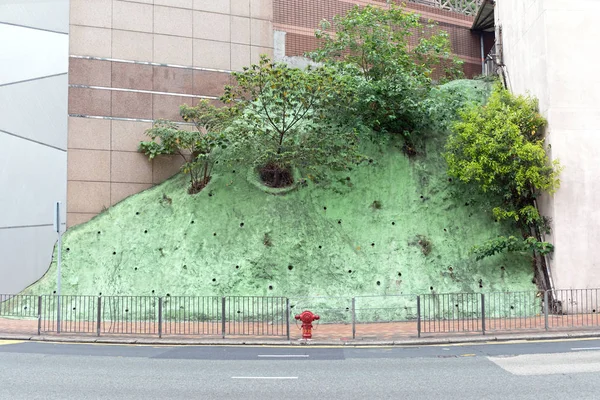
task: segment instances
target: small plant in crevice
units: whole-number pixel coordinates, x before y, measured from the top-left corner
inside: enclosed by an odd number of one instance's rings
[[[432,244],[430,240],[426,236],[422,235],[417,235],[417,243],[420,247],[422,252],[425,256],[429,255],[432,249]]]
[[[377,200],[376,200],[372,202],[370,206],[373,210],[378,210],[382,209],[383,206],[381,201]]]
[[[172,198],[168,196],[164,193],[163,193],[162,197],[159,202],[163,206],[167,205],[171,205],[172,203]]]
[[[269,247],[273,246],[272,239],[269,233],[264,233],[263,240],[263,242],[264,246]]]

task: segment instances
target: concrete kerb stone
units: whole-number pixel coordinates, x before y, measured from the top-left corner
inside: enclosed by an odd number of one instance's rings
[[[380,341],[356,340],[339,341],[335,340],[298,340],[222,339],[187,339],[177,338],[173,339],[165,338],[121,338],[73,336],[39,336],[7,334],[0,334],[0,340],[15,340],[37,342],[83,343],[145,345],[161,345],[166,346],[199,345],[260,346],[321,346],[354,347],[377,346],[385,347],[396,346],[416,346],[461,344],[491,342],[528,341],[562,339],[575,339],[596,338],[600,337],[600,330],[598,331],[554,332],[513,334],[458,337],[443,337],[397,340],[384,340]]]

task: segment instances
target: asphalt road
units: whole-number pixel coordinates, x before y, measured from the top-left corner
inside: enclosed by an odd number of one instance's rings
[[[38,399],[279,399],[485,399],[600,399],[600,340],[577,340],[496,344],[386,348],[278,347],[185,346],[179,347],[63,344],[0,341],[0,400]]]

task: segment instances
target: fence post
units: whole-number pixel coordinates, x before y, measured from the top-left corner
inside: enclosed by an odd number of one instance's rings
[[[102,298],[99,296],[97,300],[97,334],[98,338],[100,336],[101,326],[101,312],[102,302]]]
[[[417,328],[418,338],[422,337],[421,336],[421,306],[420,297],[421,296],[417,295]]]
[[[226,308],[226,298],[224,297],[222,297],[222,316],[221,320],[222,326],[221,325],[222,332],[222,336],[223,340],[225,338],[226,322],[225,316]]]
[[[159,338],[162,338],[162,297],[159,297],[158,300],[158,334]]]
[[[38,296],[38,311],[37,309],[38,316],[38,332],[37,330],[38,335],[41,335],[41,328],[42,310],[42,296]]]
[[[549,307],[548,300],[549,302],[548,290],[544,291],[544,310],[545,326],[545,330],[548,331],[549,329]]]
[[[486,332],[485,319],[485,296],[482,292],[481,297],[481,306],[482,324],[482,333],[484,336]]]
[[[352,307],[351,305],[352,311],[352,339],[355,339],[356,335],[356,301],[355,297],[352,297]]]
[[[61,330],[61,302],[60,295],[57,295],[57,334],[60,334]]]
[[[286,322],[287,336],[287,340],[290,340],[290,302],[289,298],[286,298]]]

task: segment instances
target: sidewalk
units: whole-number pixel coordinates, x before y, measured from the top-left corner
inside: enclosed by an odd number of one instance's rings
[[[283,331],[281,336],[239,335],[227,335],[224,340],[221,335],[201,334],[196,330],[186,330],[185,325],[176,332],[197,333],[184,335],[164,335],[160,339],[154,327],[148,334],[126,334],[122,332],[108,333],[102,332],[100,337],[93,333],[82,333],[64,332],[60,334],[43,331],[41,335],[37,334],[38,320],[17,320],[0,318],[0,340],[13,340],[90,343],[111,343],[149,345],[315,345],[375,346],[443,344],[519,340],[533,340],[600,337],[600,326],[585,328],[581,326],[565,327],[559,330],[545,331],[543,325],[522,329],[487,331],[485,335],[480,332],[462,332],[460,326],[446,326],[446,331],[453,330],[449,332],[439,333],[423,332],[420,338],[417,337],[416,322],[357,324],[355,340],[352,336],[352,326],[348,324],[326,324],[316,325],[313,331],[313,339],[309,341],[301,340],[301,332],[294,323],[290,327],[290,341]],[[79,325],[79,329],[88,332],[96,332],[94,324]],[[477,328],[462,325],[462,329],[473,329]],[[71,331],[76,331],[78,326],[70,326]],[[216,332],[216,330],[210,330],[205,333]]]

